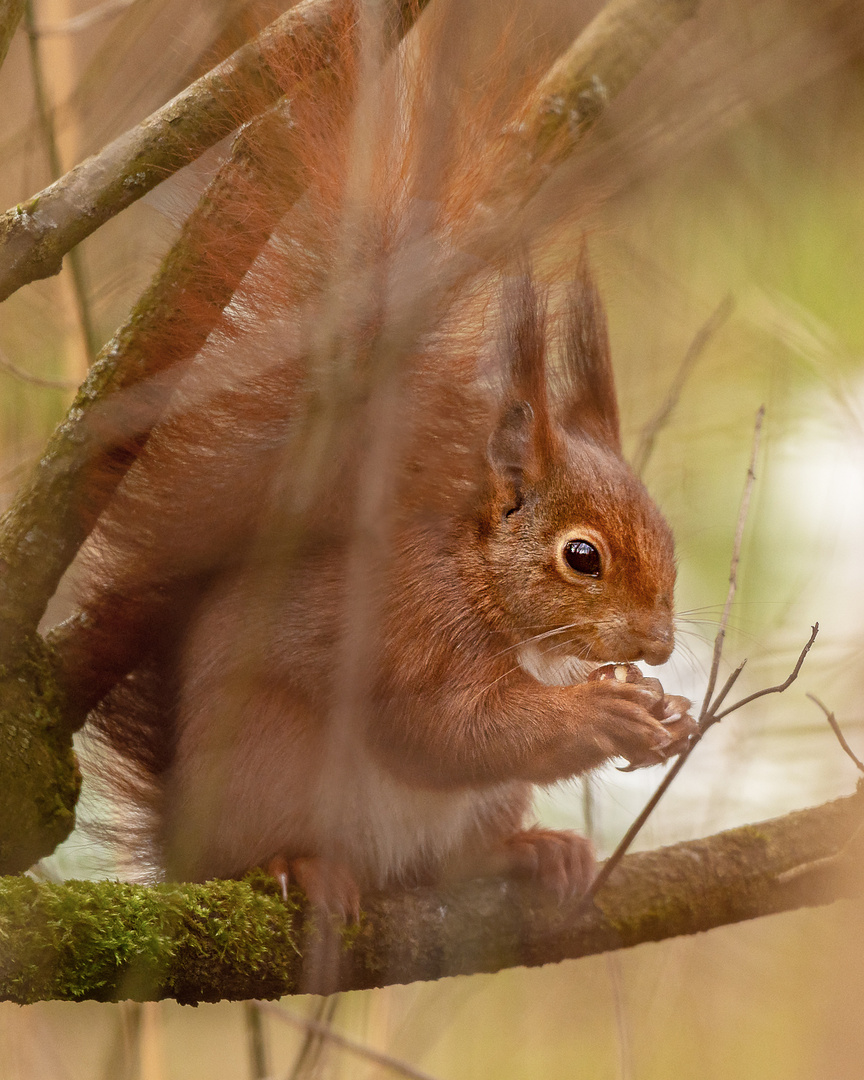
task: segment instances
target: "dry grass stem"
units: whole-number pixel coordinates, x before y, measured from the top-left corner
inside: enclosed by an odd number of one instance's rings
[[[0,351],[0,370],[19,380],[39,387],[65,390],[76,389],[78,385],[76,381],[43,378],[32,374],[12,363],[4,354]]]
[[[700,357],[709,343],[730,316],[734,308],[734,302],[731,295],[727,295],[697,332],[693,338],[670,385],[666,398],[652,418],[643,427],[639,443],[631,463],[635,472],[641,477],[653,453],[657,437],[666,425],[679,400],[685,384]]]
[[[398,1075],[414,1080],[437,1080],[434,1077],[392,1056],[376,1050],[333,1030],[329,1025],[311,1019],[300,1017],[270,1002],[260,1001],[257,1006],[263,1011],[281,1021],[317,1035],[322,1039],[351,1053],[373,1062]]]
[[[102,4],[98,4],[79,14],[55,23],[37,26],[34,33],[39,38],[77,33],[86,30],[104,20],[110,18],[132,6],[137,0],[106,0]]]
[[[53,112],[48,100],[35,20],[33,0],[25,0],[25,20],[36,109],[52,180],[57,181],[63,172]],[[81,251],[77,248],[69,252],[69,267],[76,312],[88,366],[95,357],[99,347],[85,281],[84,269]]]

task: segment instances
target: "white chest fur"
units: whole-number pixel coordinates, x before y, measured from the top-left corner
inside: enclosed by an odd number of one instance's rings
[[[521,645],[517,651],[517,656],[520,667],[527,673],[545,685],[570,685],[584,681],[588,674],[597,665],[591,662],[578,659],[556,650],[553,644],[544,650],[539,643],[532,641]]]
[[[440,790],[425,789],[400,783],[363,750],[352,756],[351,769],[343,771],[340,783],[334,784],[332,775],[322,774],[319,785],[315,821],[319,850],[337,847],[334,855],[354,868],[356,873],[374,888],[405,878],[420,866],[435,866],[459,849],[471,832],[509,799],[512,785],[505,784],[479,789]]]

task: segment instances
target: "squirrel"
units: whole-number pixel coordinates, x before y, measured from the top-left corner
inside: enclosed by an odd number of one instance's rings
[[[526,826],[534,787],[579,775],[617,757],[637,768],[680,753],[695,729],[685,701],[627,667],[627,679],[604,677],[603,664],[664,663],[673,651],[674,546],[669,526],[623,458],[605,315],[584,252],[564,289],[542,284],[520,250],[507,267],[479,265],[460,276],[458,289],[440,289],[416,329],[392,331],[411,289],[418,295],[458,249],[458,219],[480,183],[467,139],[462,170],[450,164],[436,213],[411,190],[410,170],[369,169],[368,184],[399,188],[380,202],[347,197],[353,116],[311,102],[300,142],[328,163],[307,166],[310,187],[232,305],[233,328],[210,336],[78,559],[80,612],[55,635],[91,732],[113,751],[109,780],[136,810],[122,825],[130,848],[141,820],[142,859],[180,881],[237,876],[262,865],[286,888],[295,881],[317,905],[352,918],[367,891],[462,876],[508,873],[532,877],[561,897],[585,888],[594,866],[591,845],[578,834]],[[334,183],[335,141],[314,130],[316,123],[343,140],[343,183]],[[293,260],[308,276],[282,284],[279,269]]]

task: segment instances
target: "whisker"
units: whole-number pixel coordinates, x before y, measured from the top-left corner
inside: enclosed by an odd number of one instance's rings
[[[576,623],[561,626],[532,636],[522,641],[507,647],[494,654],[492,658],[496,658],[508,652],[526,645],[549,638],[576,627]]]
[[[498,682],[519,669],[520,665],[517,664],[507,670],[484,686],[469,700],[468,705],[472,704],[482,696]]]

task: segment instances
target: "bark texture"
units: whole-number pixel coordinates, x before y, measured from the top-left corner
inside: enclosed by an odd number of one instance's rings
[[[274,997],[299,992],[359,989],[561,961],[704,930],[794,908],[819,905],[862,893],[864,875],[854,856],[841,873],[842,853],[864,821],[864,785],[857,794],[822,806],[663,849],[626,856],[587,912],[577,899],[561,904],[525,885],[499,880],[478,881],[446,890],[421,889],[369,898],[359,927],[322,934],[305,916],[298,895],[285,904],[269,880],[259,873],[243,881],[145,887],[109,882],[38,883],[23,877],[0,880],[0,998],[25,1003],[51,998],[113,1000],[175,998],[182,1002]],[[818,871],[828,860],[833,870],[826,876]]]

